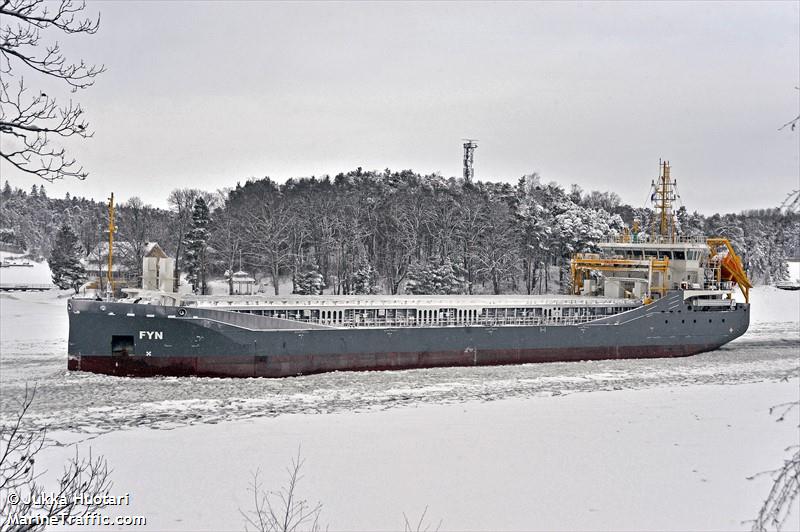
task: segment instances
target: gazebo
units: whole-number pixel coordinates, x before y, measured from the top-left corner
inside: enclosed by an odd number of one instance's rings
[[[241,270],[233,273],[232,278],[233,294],[240,295],[249,295],[254,294],[255,288],[255,279],[246,272]]]

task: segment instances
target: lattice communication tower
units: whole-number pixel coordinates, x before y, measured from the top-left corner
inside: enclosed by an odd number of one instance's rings
[[[464,139],[463,148],[464,148],[463,167],[463,177],[466,182],[471,182],[474,176],[473,156],[474,150],[478,147],[476,139]]]

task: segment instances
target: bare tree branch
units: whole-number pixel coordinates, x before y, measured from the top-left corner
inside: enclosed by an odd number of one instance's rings
[[[320,530],[319,519],[322,508],[320,503],[313,505],[305,499],[300,498],[297,492],[297,487],[302,477],[299,473],[304,463],[298,448],[298,455],[292,459],[291,466],[287,469],[288,483],[276,492],[265,491],[259,478],[260,470],[253,473],[251,483],[248,491],[253,495],[253,509],[247,512],[240,510],[240,514],[245,518],[246,528],[252,527],[259,532],[286,532],[309,531],[316,532]]]
[[[778,127],[778,131],[780,131],[789,126],[791,130],[794,131],[799,123],[800,123],[800,115],[798,115],[798,116],[784,124],[779,128]],[[796,90],[800,90],[800,87],[795,87]]]
[[[404,532],[429,532],[431,529],[431,525],[425,522],[425,518],[428,510],[428,506],[426,506],[415,526],[412,524],[405,513],[403,513],[404,523]],[[437,532],[440,530],[442,523],[442,519],[432,531]]]
[[[41,531],[52,517],[64,521],[72,517],[83,517],[105,507],[111,487],[110,473],[106,460],[102,457],[81,457],[77,450],[75,456],[66,463],[55,490],[45,491],[39,480],[44,473],[35,473],[36,456],[45,446],[46,429],[28,430],[25,424],[25,417],[35,397],[35,388],[26,387],[23,398],[19,402],[18,412],[8,424],[0,425],[0,516],[4,517],[0,525],[0,532]],[[39,517],[33,524],[20,518]]]
[[[70,101],[60,106],[54,98],[41,91],[28,92],[22,75],[14,85],[10,79],[15,77],[15,70],[27,71],[66,82],[72,92],[92,86],[97,76],[106,70],[104,66],[90,65],[81,60],[76,63],[68,61],[57,42],[41,47],[41,31],[54,30],[67,34],[94,34],[98,30],[100,19],[78,18],[77,14],[85,9],[85,3],[63,0],[52,10],[53,3],[37,0],[4,0],[0,5],[0,17],[4,23],[0,28],[0,73],[2,77],[0,84],[0,158],[20,171],[50,181],[67,177],[83,179],[88,175],[75,160],[68,157],[64,148],[51,146],[51,136],[66,138],[74,136],[88,138],[92,136],[84,119],[82,107]]]
[[[783,467],[760,473],[747,478],[751,480],[766,475],[772,476],[773,484],[757,515],[756,519],[752,521],[752,532],[762,532],[768,530],[770,526],[779,531],[787,521],[791,514],[793,501],[800,495],[800,446],[793,446],[786,449],[786,451],[793,451],[792,455],[784,461]]]

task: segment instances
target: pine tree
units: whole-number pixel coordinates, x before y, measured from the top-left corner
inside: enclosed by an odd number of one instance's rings
[[[368,260],[364,259],[358,269],[352,274],[351,278],[352,294],[376,294],[380,291],[377,285],[378,278],[377,273]]]
[[[413,267],[409,273],[409,280],[406,286],[406,291],[412,294],[419,295],[427,295],[454,294],[463,293],[465,282],[458,274],[449,258],[443,261],[423,266],[419,266]]]
[[[10,199],[12,195],[12,190],[8,181],[6,179],[2,192],[2,197],[5,201],[6,200]]]
[[[54,284],[62,289],[72,288],[77,294],[81,286],[88,278],[84,267],[80,261],[82,250],[77,237],[70,227],[65,223],[60,228],[56,235],[55,243],[51,255],[49,263]]]
[[[294,278],[294,282],[295,288],[293,293],[303,295],[321,295],[324,283],[322,274],[319,272],[317,264],[313,260],[302,266]]]
[[[184,262],[187,280],[192,287],[193,292],[197,294],[207,294],[206,276],[208,241],[209,236],[208,227],[210,220],[209,208],[202,196],[195,199],[192,215],[192,224],[184,240],[185,249]]]

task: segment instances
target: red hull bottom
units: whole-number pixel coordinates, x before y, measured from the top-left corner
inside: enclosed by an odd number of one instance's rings
[[[102,356],[69,356],[68,370],[125,376],[275,377],[295,376],[335,371],[395,370],[440,367],[523,364],[527,363],[646,358],[683,357],[715,349],[719,345],[702,345],[680,346],[627,346],[587,349],[583,348],[533,349],[518,350],[454,351],[411,353],[360,353],[277,356],[161,357],[132,356],[126,357]]]

